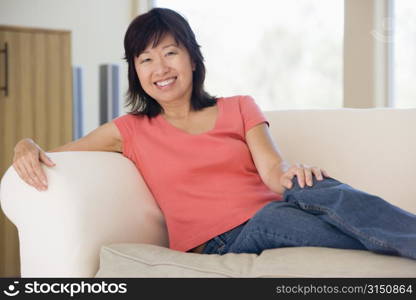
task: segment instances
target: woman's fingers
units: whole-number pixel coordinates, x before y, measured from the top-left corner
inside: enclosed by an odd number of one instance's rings
[[[295,173],[294,174],[294,170],[290,169],[283,173],[282,176],[280,178],[280,184],[286,189],[291,189],[293,184],[292,183],[292,179]]]
[[[41,179],[44,186],[44,189],[47,189],[47,177],[44,172],[42,168],[40,162],[45,163],[47,166],[52,167],[56,165],[50,158],[51,157],[47,156],[45,152],[41,151],[40,152],[40,161],[37,165],[38,165],[37,171],[38,170],[37,174],[40,179]]]
[[[29,166],[25,163],[20,163],[17,168],[19,176],[27,183],[32,186],[36,188],[36,183],[31,175],[31,173],[30,166]]]
[[[312,179],[313,173],[311,172],[313,172],[312,168],[304,168],[304,171],[306,183],[308,186],[312,186],[313,184],[313,177]]]
[[[24,181],[30,185],[32,185],[31,181],[30,183],[30,178],[24,166],[21,166],[21,165],[17,163],[13,163],[13,166],[20,178]]]
[[[287,189],[291,189],[292,187],[292,180],[291,180],[293,176],[293,175],[289,177],[286,177],[284,178],[282,183],[283,187],[285,187]]]
[[[302,164],[298,163],[295,168],[296,168],[295,170],[299,185],[302,189],[305,185],[305,169],[304,169]]]
[[[299,163],[298,163],[289,170],[293,173],[293,176],[296,175],[298,180],[299,185],[302,189],[306,183],[309,187],[313,185],[313,175],[315,175],[316,179],[320,181],[324,179],[323,176],[329,177],[328,173],[324,170],[317,167],[310,167],[306,165]]]
[[[317,179],[318,180],[323,180],[322,174],[322,170],[316,167],[312,167],[311,169],[313,173]]]
[[[15,152],[13,166],[18,174],[20,178],[28,184],[34,187],[39,190],[45,190],[47,186],[45,185],[47,184],[46,177],[42,168],[40,158],[41,157],[40,152],[38,148],[33,148],[33,146],[28,144],[22,144]]]
[[[46,176],[44,173],[40,163],[39,160],[32,160],[31,163],[31,176],[33,180],[34,180],[36,184],[36,188],[41,190],[45,190],[47,187],[47,183]]]
[[[40,151],[40,158],[41,162],[45,163],[48,166],[52,167],[56,165],[44,151]]]
[[[329,177],[328,173],[324,170],[317,167],[310,167],[301,163],[297,163],[288,169],[287,172],[282,175],[281,179],[281,183],[284,188],[288,189],[292,189],[292,180],[294,176],[296,176],[300,187],[304,188],[307,183],[308,187],[313,185],[313,174],[319,182],[324,179],[323,176]]]

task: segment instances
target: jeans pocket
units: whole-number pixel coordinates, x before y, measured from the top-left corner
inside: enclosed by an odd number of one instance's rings
[[[213,242],[216,244],[216,248],[214,252],[217,254],[223,254],[225,249],[226,244],[225,239],[221,236],[223,235],[220,235],[213,238]]]
[[[207,242],[204,248],[202,253],[205,254],[220,254],[224,252],[225,244],[226,244],[223,238],[218,236],[216,236]]]
[[[219,254],[221,255],[226,253],[229,247],[240,233],[244,226],[249,220],[248,220],[236,227],[215,237],[208,241],[203,251],[203,253],[208,254]]]

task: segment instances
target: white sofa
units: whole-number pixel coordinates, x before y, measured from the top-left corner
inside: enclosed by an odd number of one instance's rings
[[[21,277],[297,277],[416,277],[416,260],[372,253],[367,251],[311,247],[295,247],[265,250],[260,255],[250,254],[240,254],[210,255],[178,252],[167,248],[168,240],[163,216],[133,163],[120,154],[105,152],[61,152],[48,154],[57,164],[52,169],[43,165],[48,178],[49,187],[47,191],[40,192],[24,183],[10,166],[1,181],[0,194],[2,210],[18,228],[20,244]],[[333,177],[354,187],[380,196],[391,203],[416,214],[416,109],[329,109],[325,110],[294,110],[265,112],[271,124],[271,132],[285,159],[291,163],[300,162],[324,168]]]

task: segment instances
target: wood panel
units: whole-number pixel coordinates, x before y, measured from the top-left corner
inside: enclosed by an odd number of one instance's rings
[[[61,145],[65,144],[73,140],[73,108],[72,81],[72,74],[71,51],[70,53],[71,45],[71,36],[69,32],[65,34],[60,34],[61,40],[61,55],[62,89],[62,97],[63,103],[62,107],[64,115],[62,119],[63,123],[62,125],[63,133],[61,141]],[[44,150],[51,149],[49,148]]]
[[[12,161],[13,150],[19,124],[18,123],[17,115],[18,107],[16,101],[19,96],[19,91],[16,91],[17,84],[14,79],[17,75],[18,65],[18,60],[17,58],[20,54],[20,50],[17,45],[18,41],[17,37],[11,32],[2,32],[3,38],[4,39],[2,48],[7,42],[8,50],[8,96],[4,96],[2,92],[2,99],[0,109],[1,115],[0,120],[1,124],[0,125],[2,134],[1,137],[1,170],[3,174]],[[1,56],[1,69],[2,77],[5,77],[5,72],[4,55]],[[5,82],[4,78],[0,81]]]
[[[70,32],[66,31],[40,30],[18,27],[0,26],[0,48],[4,47],[4,42],[8,44],[8,57],[9,93],[7,97],[1,92],[0,99],[0,178],[13,162],[14,148],[17,142],[23,138],[31,138],[45,150],[57,147],[72,140],[73,123],[72,118],[72,73],[70,55]],[[16,228],[0,210],[0,277],[20,277],[19,243]],[[0,84],[4,85],[4,57],[3,54],[0,58]]]
[[[23,52],[20,46],[20,36],[10,31],[2,32],[4,41],[8,46],[8,96],[3,96],[0,109],[1,116],[0,117],[1,123],[0,125],[2,134],[1,139],[1,177],[7,169],[12,164],[13,158],[13,152],[15,144],[18,139],[22,126],[20,123],[19,112],[21,105],[22,89],[20,89],[20,77],[24,69],[20,60]],[[0,261],[0,276],[4,276],[8,277],[20,275],[20,266],[18,237],[16,228],[5,215],[1,211],[0,219],[2,220],[1,225]],[[1,71],[4,75],[5,69],[4,63],[1,64]],[[22,80],[22,84],[27,84],[27,80]],[[4,62],[4,56],[1,60]]]
[[[4,152],[6,143],[5,134],[6,136],[5,124],[6,124],[4,115],[2,113],[0,116],[0,177],[4,172],[6,163],[4,158],[7,154]],[[6,224],[7,219],[1,210],[0,213],[0,237],[2,241],[0,244],[0,260],[4,262],[6,247],[7,247],[4,243],[4,239],[6,228]],[[6,71],[5,62],[6,53],[1,53],[0,58],[0,86],[5,86],[6,82],[5,75]],[[0,90],[0,113],[6,111],[6,100],[7,98],[4,91]],[[6,42],[5,37],[5,32],[0,30],[0,49],[5,49]],[[0,264],[0,274],[4,274],[5,272],[3,265],[4,264]]]
[[[9,89],[7,97],[4,92],[0,93],[0,174],[1,177],[9,164],[13,152],[10,148],[15,135],[16,109],[14,105],[15,91],[10,88],[10,76],[14,75],[15,70],[10,70],[10,64],[14,62],[11,57],[11,51],[16,50],[11,44],[9,32],[0,31],[0,48],[4,49],[7,42],[8,49],[8,53],[7,57],[9,70],[8,69],[9,81],[8,87]],[[19,274],[20,264],[19,265],[18,249],[16,246],[18,246],[16,229],[12,223],[7,218],[0,210],[0,236],[1,240],[0,247],[0,274],[3,276],[15,276]],[[6,67],[5,63],[6,55],[4,52],[0,57],[0,83],[3,87],[6,83]]]
[[[48,125],[47,140],[47,147],[52,148],[57,147],[61,145],[61,137],[63,133],[62,124],[62,106],[61,104],[63,101],[61,97],[62,75],[60,68],[60,37],[56,34],[48,34],[46,37],[46,56],[47,58],[45,67],[48,75],[48,87],[46,91],[47,108],[45,113]]]
[[[16,61],[18,67],[15,76],[11,78],[14,83],[14,88],[19,97],[15,101],[18,105],[18,124],[17,141],[27,137],[35,138],[35,110],[34,108],[36,103],[33,98],[34,84],[34,77],[35,73],[34,68],[34,63],[37,58],[32,55],[33,39],[33,34],[25,32],[19,32],[14,34],[17,36],[17,46],[19,49],[19,56],[17,56]]]
[[[0,114],[1,112],[0,119],[0,177],[4,173],[5,165],[6,167],[6,162],[4,158],[6,155],[5,151],[6,147],[6,133],[7,135],[6,127],[7,105],[9,97],[6,97],[5,92],[1,90],[0,93]],[[6,85],[6,67],[5,63],[6,55],[5,53],[1,53],[0,58],[0,86],[2,87]],[[5,49],[6,45],[6,32],[0,30],[0,49]]]
[[[36,104],[34,108],[35,110],[35,132],[34,139],[39,146],[44,149],[47,145],[47,135],[45,134],[48,130],[47,113],[47,102],[46,93],[48,85],[47,74],[45,67],[47,58],[46,55],[46,35],[43,31],[39,33],[34,33],[33,38],[33,44],[32,46],[33,56],[36,57],[35,63],[34,74],[34,80],[33,99]]]

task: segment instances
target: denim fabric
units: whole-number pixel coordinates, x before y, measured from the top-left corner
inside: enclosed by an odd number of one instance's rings
[[[402,256],[416,259],[416,216],[393,205],[379,197],[353,188],[330,177],[324,177],[324,181],[318,181],[313,175],[313,185],[302,188],[298,185],[296,176],[294,175],[292,188],[285,191],[282,201],[274,201],[269,203],[256,212],[250,220],[208,241],[202,253],[207,254],[246,253],[260,254],[265,249],[300,246],[315,246],[335,248],[367,250],[379,253]]]
[[[238,226],[226,232],[215,237],[207,242],[203,250],[203,254],[225,254],[228,249],[228,245],[231,245],[239,235],[241,231],[247,223],[249,221],[246,221]]]

